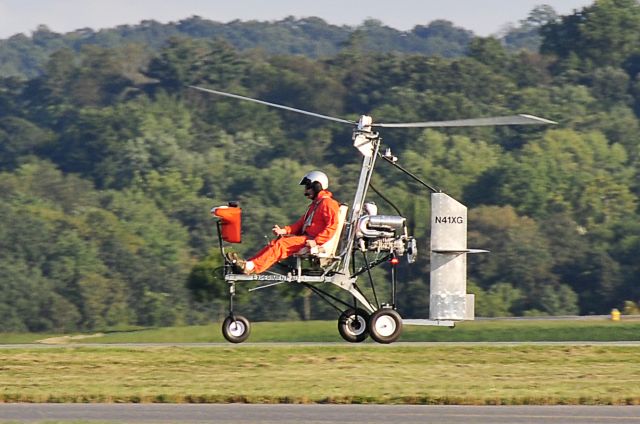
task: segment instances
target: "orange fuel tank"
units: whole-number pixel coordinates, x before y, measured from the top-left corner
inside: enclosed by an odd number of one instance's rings
[[[223,240],[232,243],[241,243],[241,219],[242,211],[240,207],[236,204],[238,203],[230,202],[228,206],[221,206],[212,208],[211,213],[214,216],[220,219],[221,236]]]

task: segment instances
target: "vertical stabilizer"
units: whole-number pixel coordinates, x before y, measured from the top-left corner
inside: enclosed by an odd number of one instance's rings
[[[434,193],[430,196],[432,200],[431,221],[431,249],[430,296],[430,320],[473,320],[474,301],[473,295],[466,295],[466,255],[472,251],[467,248],[467,208],[463,205],[444,193]]]

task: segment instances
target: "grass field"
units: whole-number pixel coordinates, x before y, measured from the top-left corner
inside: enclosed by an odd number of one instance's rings
[[[473,404],[640,404],[640,368],[638,348],[619,346],[534,346],[372,345],[348,345],[294,346],[253,344],[209,347],[77,347],[0,349],[0,367],[2,378],[2,402],[170,402],[353,403]]]
[[[603,318],[599,319],[565,320],[482,320],[459,323],[455,328],[420,326],[406,326],[399,341],[404,342],[426,341],[435,342],[459,342],[463,341],[486,342],[525,341],[631,341],[640,340],[640,318],[626,319],[616,322]],[[224,342],[219,324],[201,326],[174,327],[151,329],[132,329],[125,331],[107,331],[100,333],[68,335],[42,334],[0,334],[0,344],[15,343],[32,343],[44,340],[53,343],[191,343]],[[252,324],[252,333],[247,342],[341,342],[336,321],[309,321],[307,322],[258,322]]]
[[[483,345],[448,344],[349,344],[341,341],[333,322],[255,323],[248,345],[125,347],[115,344],[125,342],[162,342],[177,343],[222,342],[219,325],[136,330],[84,335],[0,335],[0,343],[30,343],[44,339],[56,347],[0,347],[0,402],[239,402],[467,404],[640,404],[640,351],[638,347],[590,344],[516,345],[492,345],[490,341],[635,340],[640,339],[640,322],[597,320],[574,321],[525,320],[521,321],[480,321],[465,323],[456,328],[406,327],[400,341],[484,341]],[[326,345],[259,344],[272,341],[340,342]],[[94,342],[115,343],[111,346],[92,346]]]

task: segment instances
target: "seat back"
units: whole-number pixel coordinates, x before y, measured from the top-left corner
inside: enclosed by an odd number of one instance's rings
[[[341,235],[346,222],[348,206],[341,203],[338,213],[338,225],[335,233],[330,239],[318,248],[316,252],[310,253],[308,248],[304,248],[299,252],[294,254],[296,261],[295,267],[298,271],[298,275],[317,273],[313,275],[319,275],[323,273],[323,268],[333,263],[338,259],[335,255],[340,242]]]
[[[347,215],[348,206],[342,203],[339,208],[338,215],[338,225],[336,231],[332,237],[326,242],[322,245],[317,256],[321,258],[330,258],[335,256],[336,251],[339,244],[341,235],[344,227]]]

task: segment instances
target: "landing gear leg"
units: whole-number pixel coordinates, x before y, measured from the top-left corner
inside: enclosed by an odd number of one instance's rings
[[[250,336],[251,326],[249,320],[243,316],[239,315],[233,313],[233,299],[235,295],[235,282],[231,281],[229,283],[229,314],[222,323],[222,334],[226,340],[232,343],[240,343],[246,340]]]

